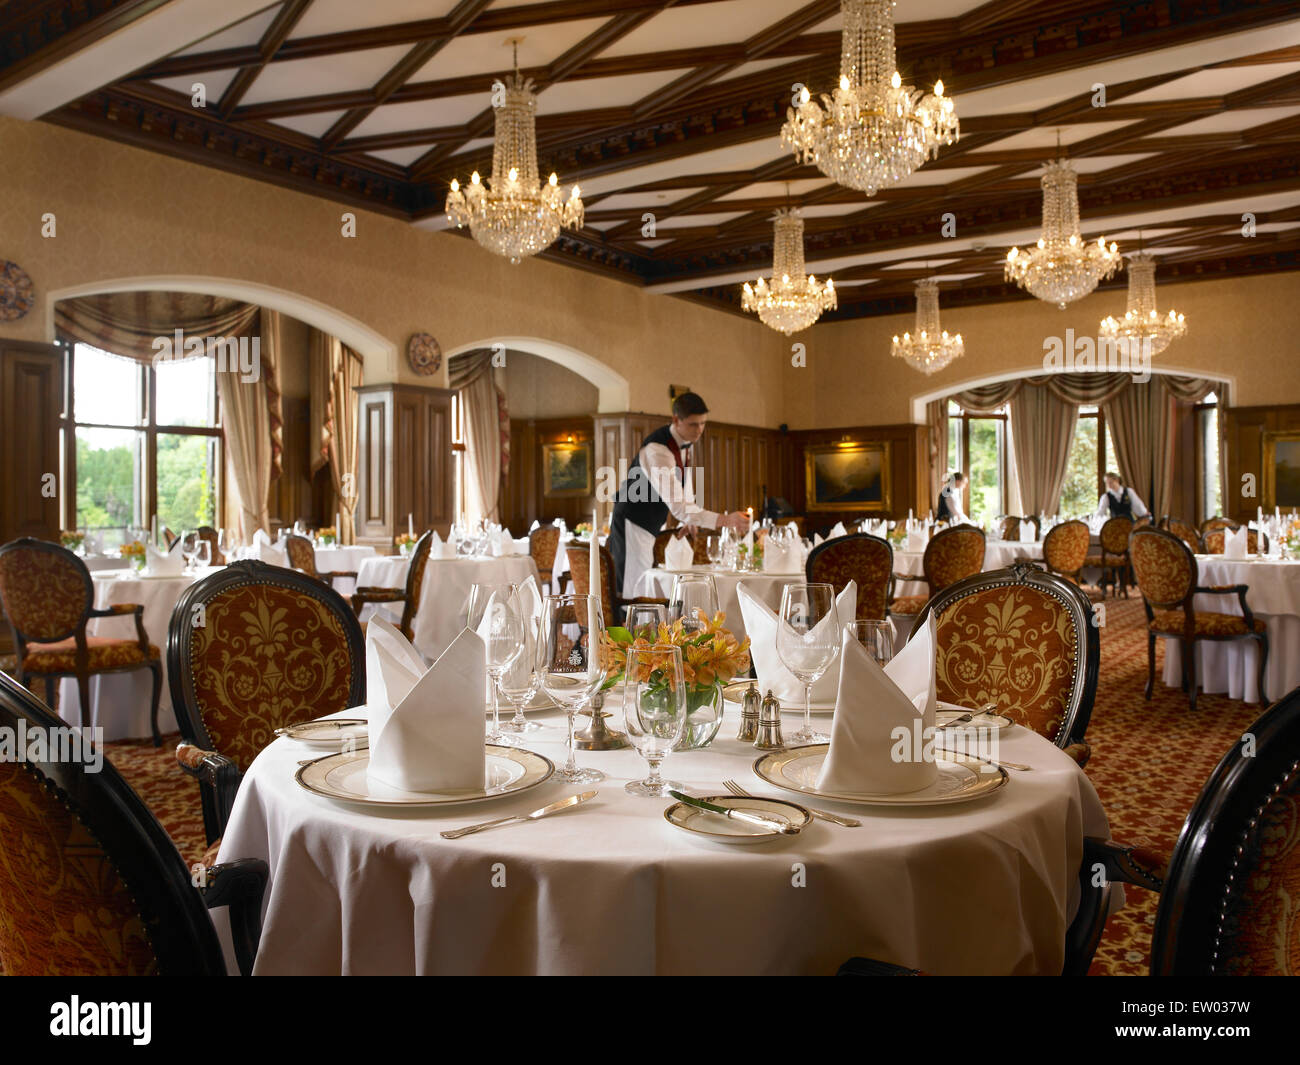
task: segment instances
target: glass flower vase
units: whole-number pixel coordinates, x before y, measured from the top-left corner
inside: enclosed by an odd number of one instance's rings
[[[675,750],[688,750],[705,748],[714,740],[722,725],[724,705],[722,684],[715,684],[704,688],[693,687],[688,690],[687,705],[687,719],[681,740]]]

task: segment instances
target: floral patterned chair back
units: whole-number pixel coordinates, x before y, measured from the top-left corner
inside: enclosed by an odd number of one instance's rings
[[[1076,576],[1085,564],[1091,539],[1091,530],[1084,521],[1072,520],[1054,526],[1043,539],[1043,558],[1051,571],[1065,575]]]
[[[1227,527],[1219,526],[1205,533],[1202,539],[1204,554],[1220,554],[1224,553],[1226,534],[1229,530]],[[1250,554],[1258,554],[1259,546],[1259,533],[1252,529],[1247,532],[1247,549]]]
[[[1105,553],[1120,556],[1126,555],[1128,548],[1128,540],[1133,528],[1133,522],[1130,518],[1122,517],[1114,517],[1107,520],[1103,525],[1099,535],[1099,541]]]
[[[72,636],[93,604],[93,583],[85,563],[73,553],[58,545],[39,541],[15,541],[0,552],[0,601],[12,627],[24,642],[51,643]]]
[[[1130,537],[1129,546],[1130,559],[1138,585],[1145,599],[1154,607],[1167,610],[1182,607],[1196,585],[1198,572],[1196,559],[1186,544],[1172,532],[1146,527],[1134,530]]]
[[[1217,529],[1231,529],[1235,531],[1239,528],[1239,524],[1232,520],[1222,516],[1216,516],[1205,520],[1201,525],[1199,530],[1202,537],[1210,531]]]
[[[999,532],[1000,538],[1005,541],[1014,541],[1018,540],[1021,519],[1017,516],[1010,515],[1002,517]]]
[[[1168,531],[1183,541],[1190,549],[1194,553],[1202,551],[1201,536],[1193,526],[1181,519],[1165,516],[1160,523],[1160,528]]]
[[[858,589],[857,620],[883,620],[887,615],[888,597],[893,566],[893,549],[887,540],[868,534],[856,533],[824,542],[811,550],[806,563],[806,575],[809,582],[828,583],[833,585],[837,594],[843,591],[849,581],[855,581]]]
[[[320,575],[317,569],[315,552],[313,544],[308,538],[295,534],[289,534],[285,540],[285,548],[290,567],[318,579]]]
[[[982,573],[962,581],[934,596],[922,611],[912,629],[913,637],[933,614],[936,622],[936,694],[939,699],[972,708],[995,702],[997,712],[1053,741],[1061,749],[1082,742],[1095,697],[1099,671],[1100,641],[1089,600],[1075,584],[1023,561],[1007,569]]]
[[[976,526],[960,525],[942,531],[933,536],[926,548],[923,559],[923,569],[931,596],[959,581],[979,573],[983,565],[986,543],[984,531]]]
[[[677,534],[676,530],[667,530],[657,534],[654,539],[652,551],[653,566],[660,567],[664,565],[667,545]]]
[[[541,586],[546,588],[551,583],[554,564],[559,550],[560,529],[553,525],[543,525],[529,532],[529,545],[530,555],[538,568]]]
[[[1300,927],[1295,904],[1300,895],[1300,692],[1297,688],[1248,727],[1215,769],[1186,821],[1171,859],[1156,917],[1152,947],[1151,975],[1230,976],[1300,975]]]
[[[605,626],[615,625],[615,611],[621,599],[616,596],[613,584],[614,564],[608,548],[599,546],[600,588],[595,591],[601,598]],[[590,548],[589,544],[568,544],[566,548],[574,594],[583,595],[591,594],[589,578]]]
[[[0,762],[0,967],[6,975],[124,976],[139,975],[225,975],[221,949],[200,894],[191,886],[190,873],[166,832],[109,762],[96,766],[87,750],[69,747],[72,757],[9,759]],[[16,731],[20,723],[29,735],[67,725],[12,679],[0,673],[0,727]]]

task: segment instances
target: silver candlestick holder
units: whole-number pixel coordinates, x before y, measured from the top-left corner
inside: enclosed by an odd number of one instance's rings
[[[625,734],[609,728],[605,724],[605,719],[613,715],[603,710],[605,692],[599,692],[593,699],[591,707],[578,712],[590,717],[591,723],[587,729],[574,731],[574,744],[576,749],[591,751],[618,750],[628,747],[629,743]]]

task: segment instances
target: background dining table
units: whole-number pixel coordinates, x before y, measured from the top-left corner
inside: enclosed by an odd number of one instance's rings
[[[737,590],[742,583],[775,611],[779,611],[784,587],[791,584],[802,584],[806,581],[803,573],[782,574],[753,571],[742,572],[705,565],[697,565],[685,570],[672,570],[659,566],[642,575],[641,595],[662,598],[670,598],[677,577],[684,574],[704,574],[712,576],[717,593],[719,609],[726,614],[726,627],[741,641],[747,635]]]
[[[579,754],[579,761],[609,774],[599,785],[568,786],[556,778],[524,794],[438,810],[381,811],[334,801],[306,791],[294,779],[300,762],[323,753],[287,738],[277,739],[256,757],[242,781],[218,859],[263,858],[271,867],[256,974],[831,974],[851,955],[867,955],[939,974],[1058,974],[1063,962],[1065,929],[1074,910],[1084,835],[1107,836],[1105,813],[1089,779],[1065,753],[1032,732],[1016,727],[1006,731],[999,756],[1033,766],[982,800],[927,809],[871,807],[819,799],[813,804],[862,821],[856,829],[816,820],[795,837],[752,846],[726,846],[686,834],[663,817],[672,800],[634,797],[623,784],[646,776],[647,764],[632,750]],[[737,708],[729,703],[721,734],[708,749],[670,755],[663,772],[695,795],[724,793],[723,779],[733,778],[753,794],[799,800],[761,781],[750,768],[759,752],[735,739]],[[589,788],[599,789],[595,800],[551,817],[446,841],[439,831],[526,812]],[[551,712],[532,716],[553,727],[531,735],[527,746],[558,763],[563,755],[563,716]],[[224,910],[213,913],[235,972]],[[614,705],[610,725],[621,727],[621,705]],[[1111,908],[1123,903],[1115,884]]]
[[[1248,585],[1247,603],[1254,615],[1265,621],[1269,647],[1265,678],[1266,694],[1273,701],[1300,685],[1300,560],[1262,558],[1226,559],[1221,555],[1197,555],[1199,586]],[[1261,701],[1258,685],[1258,643],[1253,640],[1197,641],[1196,666],[1201,689],[1206,693],[1227,693],[1230,698],[1256,704]],[[1195,595],[1192,607],[1198,611],[1214,611],[1242,615],[1236,595],[1223,594]],[[1165,639],[1164,682],[1170,686],[1181,686],[1182,653],[1180,640]]]

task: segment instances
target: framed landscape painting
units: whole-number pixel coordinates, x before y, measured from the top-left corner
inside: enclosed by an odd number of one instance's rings
[[[1300,431],[1265,433],[1263,442],[1264,454],[1264,481],[1261,503],[1266,508],[1300,508]]]
[[[587,496],[593,494],[592,446],[591,442],[569,443],[542,444],[542,468],[544,496],[548,498],[570,498]]]
[[[886,442],[854,442],[812,446],[805,449],[807,510],[811,512],[822,511],[845,511],[884,512],[890,510],[890,445]]]

